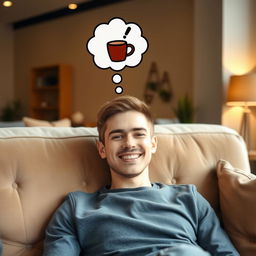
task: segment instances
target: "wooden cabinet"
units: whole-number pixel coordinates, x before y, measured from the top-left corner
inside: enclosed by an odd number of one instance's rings
[[[31,117],[44,120],[52,121],[60,119],[67,117],[70,117],[72,109],[72,86],[71,67],[68,65],[55,65],[37,68],[33,68],[31,72],[30,102],[29,111]]]

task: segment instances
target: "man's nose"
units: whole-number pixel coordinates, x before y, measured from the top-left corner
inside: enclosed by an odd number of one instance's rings
[[[135,147],[135,141],[133,137],[129,135],[127,135],[124,140],[124,146],[130,148]]]

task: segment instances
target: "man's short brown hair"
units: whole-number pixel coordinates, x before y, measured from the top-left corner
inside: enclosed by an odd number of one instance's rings
[[[152,126],[152,133],[153,131],[153,118],[150,111],[148,106],[142,101],[135,97],[131,96],[120,96],[111,101],[106,102],[101,108],[98,113],[97,120],[97,127],[99,135],[99,139],[103,144],[104,142],[104,136],[106,129],[106,123],[109,118],[119,113],[123,113],[129,111],[136,111],[142,113],[150,123]]]

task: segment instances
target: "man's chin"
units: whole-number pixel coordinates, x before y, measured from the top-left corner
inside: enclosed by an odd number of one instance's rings
[[[138,176],[145,170],[135,171],[122,171],[113,169],[111,170],[120,176],[127,178],[133,178]]]

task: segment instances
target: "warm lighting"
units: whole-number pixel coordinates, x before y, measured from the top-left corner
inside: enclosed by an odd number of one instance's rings
[[[3,4],[3,6],[8,7],[12,6],[14,4],[10,1],[4,1]]]
[[[77,4],[72,3],[68,5],[68,8],[72,10],[78,9],[77,8]]]
[[[251,144],[250,137],[250,112],[249,106],[256,106],[256,73],[249,73],[251,74],[241,75],[237,75],[231,76],[228,90],[227,99],[227,105],[230,106],[240,106],[244,107],[243,115],[240,129],[240,133],[243,137],[247,145],[248,150],[250,150],[250,142]]]
[[[243,112],[243,107],[228,107],[230,108],[225,108],[223,109],[222,118],[222,124],[225,126],[230,127],[238,131],[239,131],[240,125],[240,123],[236,120],[240,120],[242,116]]]
[[[255,62],[253,58],[254,57],[248,58],[247,58],[239,56],[234,56],[233,58],[231,57],[224,62],[223,65],[225,69],[226,69],[228,73],[231,73],[235,75],[242,75],[246,73],[249,73],[255,66]]]

